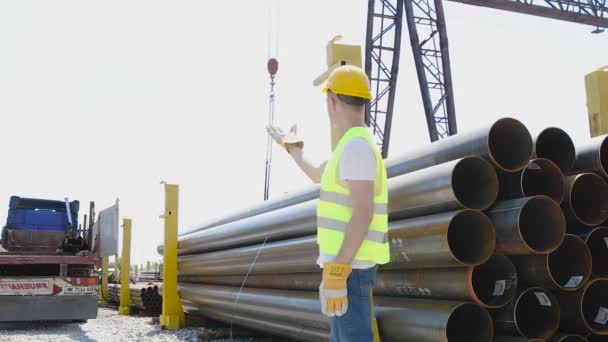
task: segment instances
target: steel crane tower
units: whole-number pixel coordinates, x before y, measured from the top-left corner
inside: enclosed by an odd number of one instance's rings
[[[370,78],[374,99],[366,109],[366,121],[374,133],[382,154],[386,158],[388,153],[399,63],[402,26],[404,11],[411,44],[429,133],[432,142],[457,133],[453,88],[450,68],[448,40],[442,0],[368,0],[367,30],[365,52],[365,69]],[[607,0],[449,0],[456,2],[589,25],[594,26],[593,34],[603,32],[608,26],[608,7]]]

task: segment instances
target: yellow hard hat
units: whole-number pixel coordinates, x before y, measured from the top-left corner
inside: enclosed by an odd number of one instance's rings
[[[362,69],[358,67],[350,65],[344,65],[338,67],[332,71],[328,78],[326,86],[323,90],[323,92],[327,92],[328,90],[336,94],[357,97],[367,99],[372,99],[368,77]]]

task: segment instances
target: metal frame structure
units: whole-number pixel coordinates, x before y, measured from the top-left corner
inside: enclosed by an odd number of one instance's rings
[[[367,36],[365,50],[365,70],[370,79],[373,99],[366,109],[366,122],[377,138],[382,157],[386,158],[388,153],[395,96],[401,46],[401,37],[403,13],[403,0],[369,0],[368,5]]]
[[[402,24],[402,14],[404,8],[428,128],[431,142],[457,133],[454,99],[449,58],[448,42],[442,0],[368,0],[367,37],[366,41],[365,68],[370,80],[374,99],[366,110],[366,122],[372,129],[380,147],[383,157],[387,157],[390,137],[399,61],[399,54]],[[593,33],[603,32],[608,26],[608,0],[448,0],[450,1],[526,14],[595,26]]]

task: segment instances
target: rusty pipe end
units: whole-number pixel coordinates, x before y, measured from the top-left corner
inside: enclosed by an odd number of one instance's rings
[[[564,175],[558,166],[549,159],[538,158],[530,161],[528,165],[522,170],[521,179],[521,188],[525,198],[538,195],[544,195],[559,203],[563,201],[565,193],[565,186]]]
[[[491,220],[484,213],[474,210],[463,210],[454,215],[449,224],[447,236],[449,249],[454,257],[461,263],[469,266],[478,265],[489,259],[495,248],[496,234]]]
[[[605,321],[608,317],[608,300],[608,279],[594,279],[585,286],[580,307],[581,313],[585,324],[592,333],[603,335],[608,335],[608,326]]]
[[[565,178],[566,188],[566,194],[564,204],[567,211],[577,220],[581,223],[588,226],[596,226],[608,219],[608,184],[598,175],[591,173],[584,173],[578,175],[570,176]]]
[[[497,197],[499,188],[499,182],[497,174],[491,164],[479,157],[466,157],[459,160],[452,173],[451,182],[455,196],[462,205],[466,208],[481,210],[486,209],[493,204]]]
[[[533,150],[533,145],[532,138],[528,130],[524,124],[517,120],[512,118],[503,118],[496,121],[490,129],[488,137],[488,143],[490,156],[495,165],[501,170],[509,172],[515,172],[523,169],[531,158]]]
[[[549,274],[554,284],[561,290],[574,291],[584,286],[591,274],[592,264],[592,259],[591,254],[585,243],[582,239],[575,235],[567,234],[559,248],[549,254],[547,259]]]
[[[585,241],[592,255],[592,275],[601,278],[608,278],[608,227],[597,227],[588,234]]]
[[[516,294],[517,288],[517,275],[516,268],[507,256],[500,254],[494,254],[484,263],[474,267],[471,272],[472,296],[475,302],[487,308],[496,308],[501,307],[507,304],[513,299]]]
[[[556,202],[545,196],[535,196],[528,199],[522,207],[518,219],[518,229],[522,239],[532,253],[539,254],[544,254],[549,253],[557,249],[563,241],[566,231],[566,220],[560,207]]]
[[[528,338],[541,339],[546,339],[555,334],[559,327],[560,319],[560,309],[557,298],[551,292],[539,287],[533,287],[527,289],[521,293],[515,301],[514,316],[516,327],[520,334]]]
[[[445,341],[487,342],[492,340],[493,332],[493,322],[489,313],[482,307],[472,303],[462,303],[454,308],[450,313],[445,332]]]
[[[534,147],[535,151],[535,156],[539,158],[545,158],[555,163],[563,173],[567,173],[573,168],[576,155],[576,150],[573,142],[569,135],[562,129],[555,127],[550,127],[543,130],[537,135]]]

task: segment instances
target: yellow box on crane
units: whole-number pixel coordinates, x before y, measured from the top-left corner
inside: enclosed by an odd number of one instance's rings
[[[362,49],[360,45],[339,44],[335,42],[343,38],[341,36],[337,36],[328,42],[326,47],[327,59],[327,70],[313,81],[313,85],[317,86],[326,81],[332,71],[339,66],[347,64],[356,66],[362,68]]]
[[[591,137],[608,134],[608,66],[605,66],[585,76],[586,92],[590,131]]]

